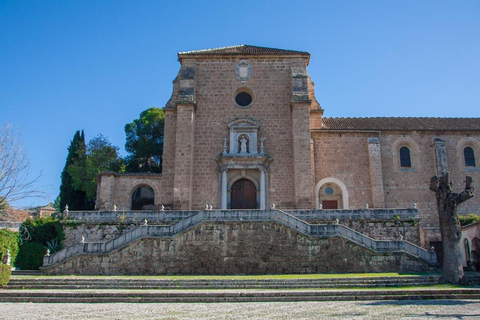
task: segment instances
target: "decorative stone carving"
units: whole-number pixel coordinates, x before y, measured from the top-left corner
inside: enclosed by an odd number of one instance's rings
[[[236,79],[243,82],[243,83],[252,78],[252,69],[251,65],[246,62],[248,61],[242,60],[241,60],[239,64],[236,65],[235,72]]]
[[[240,138],[240,153],[248,153],[247,146],[248,141],[243,134]]]
[[[225,138],[224,137],[223,151],[223,155],[229,154],[228,153],[227,144],[227,140],[229,139]]]
[[[266,139],[267,138],[263,137],[261,138],[260,139],[260,154],[264,154],[264,142]]]
[[[228,125],[230,133],[230,149],[228,154],[232,155],[237,154],[258,154],[257,146],[258,140],[257,135],[259,127],[259,124],[255,121],[251,119],[238,119],[229,123]],[[224,151],[227,144],[224,141]]]
[[[7,265],[11,265],[11,256],[10,251],[8,248],[5,256],[5,264]]]

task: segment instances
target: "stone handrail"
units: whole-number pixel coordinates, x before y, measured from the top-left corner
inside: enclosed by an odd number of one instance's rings
[[[435,264],[437,260],[434,251],[428,251],[407,241],[402,240],[398,241],[375,240],[367,236],[345,226],[340,224],[321,225],[315,224],[310,224],[288,213],[281,210],[275,209],[281,215],[277,215],[277,221],[300,232],[309,236],[324,237],[340,236],[368,249],[379,252],[389,252],[402,251],[415,257],[417,257],[431,264]]]
[[[418,208],[371,208],[367,209],[328,209],[306,210],[296,210],[292,209],[282,210],[287,213],[303,220],[334,220],[337,218],[341,220],[349,219],[356,220],[364,219],[365,220],[387,220],[398,219],[403,220],[418,219]]]
[[[285,212],[302,220],[322,220],[331,221],[337,218],[341,220],[349,219],[356,220],[362,219],[369,220],[386,220],[399,219],[403,220],[412,219],[418,219],[418,209],[414,208],[379,209],[374,208],[370,209],[341,209],[297,210],[282,210]],[[127,223],[136,223],[144,221],[146,218],[149,222],[170,221],[174,221],[186,218],[198,212],[190,210],[173,210],[157,211],[147,210],[143,211],[123,210],[115,211],[68,211],[68,218],[72,219],[78,222],[105,223],[116,223],[120,222]],[[221,210],[222,213],[232,212],[246,212],[247,210]],[[261,210],[249,210],[247,211],[256,212]],[[219,212],[219,208],[211,211]]]
[[[436,262],[435,254],[406,241],[377,241],[340,224],[310,224],[282,210],[273,210],[217,210],[197,211],[193,214],[171,225],[140,225],[107,242],[92,242],[80,243],[44,257],[44,268],[67,260],[77,255],[98,253],[105,254],[121,248],[132,242],[142,238],[161,237],[171,237],[197,225],[204,221],[275,221],[307,236],[324,238],[340,236],[365,248],[379,252],[389,252],[402,251],[419,258],[431,264]]]
[[[116,211],[69,211],[68,215],[64,217],[70,219],[80,222],[91,222],[95,223],[102,222],[110,222],[136,223],[144,221],[146,218],[149,222],[154,221],[163,221],[183,219],[195,214],[199,211],[171,211],[167,210],[163,211],[155,211],[147,210],[143,211],[131,210],[120,210]]]
[[[115,238],[106,242],[90,242],[80,243],[64,249],[50,255],[46,255],[44,258],[44,267],[59,263],[67,260],[79,254],[94,253],[100,253],[105,254],[122,247],[134,241],[142,238],[155,237],[165,237],[172,236],[181,232],[202,222],[204,215],[204,211],[200,211],[195,214],[183,219],[172,225],[166,226],[160,225],[158,226],[142,225],[130,230]]]

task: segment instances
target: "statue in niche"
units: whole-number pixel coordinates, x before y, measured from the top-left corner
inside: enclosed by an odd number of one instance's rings
[[[248,140],[244,137],[246,136],[241,136],[240,141],[240,153],[248,153]]]

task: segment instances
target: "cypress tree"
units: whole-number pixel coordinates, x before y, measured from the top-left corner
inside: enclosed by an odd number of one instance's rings
[[[84,130],[76,132],[72,141],[68,149],[68,153],[64,169],[61,175],[60,198],[60,207],[62,212],[68,203],[69,210],[88,210],[89,206],[87,200],[85,191],[77,190],[73,187],[72,178],[68,171],[68,167],[74,164],[79,164],[85,166],[86,156],[86,145],[85,143]]]

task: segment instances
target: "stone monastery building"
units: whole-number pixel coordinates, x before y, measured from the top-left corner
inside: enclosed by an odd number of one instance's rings
[[[314,85],[307,72],[310,56],[308,52],[240,45],[236,46],[179,53],[180,69],[173,83],[173,93],[165,108],[165,130],[162,174],[131,174],[103,173],[98,177],[97,196],[98,213],[76,213],[77,220],[87,217],[86,224],[69,235],[73,247],[46,258],[45,265],[50,273],[204,273],[266,273],[345,272],[402,270],[421,270],[432,261],[428,251],[432,245],[440,259],[441,246],[435,194],[428,189],[430,178],[443,170],[435,159],[439,152],[446,154],[455,192],[463,191],[466,174],[480,182],[480,118],[327,118],[315,96]],[[164,222],[169,219],[178,223],[167,228],[136,224],[124,236],[119,229],[106,230],[105,224],[92,226],[92,221],[113,217],[124,211],[124,216]],[[480,213],[480,196],[459,206],[461,214]],[[79,252],[90,252],[93,257],[78,256]],[[244,217],[264,222],[246,222]],[[131,210],[151,210],[141,211],[133,215]],[[104,241],[116,237],[115,243]],[[83,243],[83,234],[90,244]],[[187,217],[184,224],[177,221]],[[235,211],[225,209],[251,209]],[[159,239],[151,239],[155,233]]]
[[[465,175],[471,175],[475,181],[480,181],[480,118],[326,118],[315,96],[313,83],[307,72],[310,53],[244,45],[229,47],[178,53],[181,68],[173,83],[173,93],[165,108],[165,136],[162,175],[140,175],[105,173],[99,177],[97,200],[100,208],[116,205],[120,209],[133,209],[133,196],[139,196],[140,191],[150,196],[146,208],[159,208],[163,205],[174,210],[200,210],[208,204],[221,209],[264,209],[274,204],[279,209],[338,209],[381,208],[419,208],[424,241],[439,241],[438,220],[434,193],[428,190],[429,179],[436,174],[434,143],[436,138],[445,141],[449,166],[456,188],[463,190]],[[461,205],[461,213],[480,213],[480,197]]]

